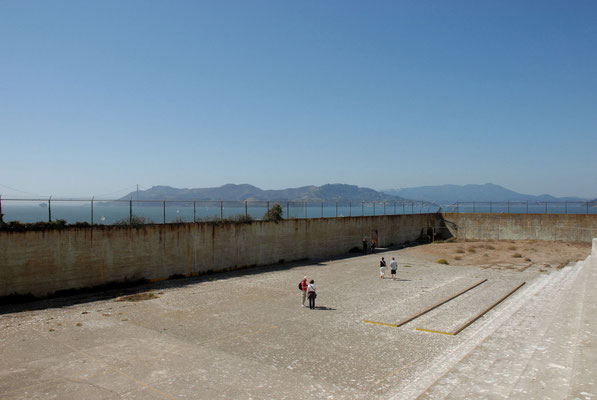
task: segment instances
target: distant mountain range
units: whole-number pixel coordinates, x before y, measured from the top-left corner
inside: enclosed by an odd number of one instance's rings
[[[471,201],[486,202],[493,201],[497,202],[510,201],[526,201],[547,202],[570,201],[585,201],[585,199],[574,197],[556,197],[546,194],[537,196],[518,193],[495,184],[487,183],[482,185],[476,184],[462,185],[451,185],[427,186],[408,188],[384,190],[385,193],[406,198],[425,201],[443,205],[450,204],[460,201]]]
[[[381,192],[368,188],[362,188],[357,186],[344,184],[328,184],[321,186],[308,186],[278,190],[264,190],[248,184],[227,184],[222,186],[210,188],[180,189],[167,186],[154,186],[147,190],[130,193],[120,199],[147,200],[206,200],[251,201],[380,201],[399,201],[404,199],[398,196]]]
[[[484,184],[426,186],[400,189],[391,189],[382,191],[345,184],[328,184],[321,186],[307,186],[277,190],[263,190],[250,184],[228,184],[218,187],[207,188],[181,189],[168,186],[154,186],[149,189],[137,192],[131,192],[120,199],[149,200],[161,201],[165,200],[244,201],[343,201],[391,201],[414,200],[446,205],[461,201],[493,202],[520,201],[555,202],[564,201],[585,201],[585,199],[574,197],[556,197],[545,194],[537,196],[518,193],[498,185]]]

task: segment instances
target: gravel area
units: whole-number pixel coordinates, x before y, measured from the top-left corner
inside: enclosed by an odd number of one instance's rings
[[[510,352],[510,363],[528,364],[511,344],[514,338],[529,337],[546,325],[540,316],[578,282],[582,270],[574,265],[591,253],[590,245],[578,243],[488,241],[439,243],[399,249],[380,249],[380,253],[332,260],[318,260],[213,275],[205,278],[170,281],[131,290],[47,301],[0,308],[0,399],[215,399],[285,399],[330,398],[337,399],[434,398],[457,397],[454,392],[442,390],[462,378],[458,374],[448,378],[453,366],[464,361],[480,377],[467,387],[469,394],[489,393],[478,366],[488,359],[495,366],[500,347]],[[456,336],[420,331],[415,328],[451,332],[488,307],[522,282],[527,284],[493,310]],[[315,310],[301,307],[297,283],[305,276],[314,279],[319,291]],[[394,325],[483,280],[488,281],[400,328],[363,322],[367,320]],[[398,280],[379,279],[379,258],[399,260]],[[515,394],[516,383],[501,375],[491,378],[507,382],[500,393]],[[437,258],[446,258],[448,265],[436,264]],[[448,379],[439,387],[434,385],[444,379]],[[480,350],[488,344],[490,352]]]

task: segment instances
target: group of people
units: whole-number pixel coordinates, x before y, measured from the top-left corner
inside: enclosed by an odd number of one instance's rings
[[[299,284],[299,288],[302,292],[302,301],[301,306],[306,307],[305,303],[308,298],[309,301],[309,309],[315,309],[315,300],[317,296],[315,284],[313,278],[308,282],[308,278],[306,275]],[[391,279],[396,281],[397,277],[397,262],[393,256],[390,265]],[[386,268],[387,268],[386,262],[384,257],[382,257],[379,263],[380,277],[381,279],[385,279]]]
[[[311,279],[308,284],[307,281],[308,279],[306,275],[300,284],[300,288],[302,291],[302,307],[306,307],[305,302],[308,297],[309,301],[309,309],[315,309],[315,300],[317,295],[316,292],[316,287],[313,279]]]
[[[362,241],[363,247],[363,254],[367,254],[368,246],[368,242],[366,237],[363,237]],[[375,238],[372,238],[371,241],[371,252],[372,254],[375,253],[375,249],[377,244],[377,242]]]
[[[390,263],[391,276],[393,280],[396,280],[397,270],[397,262],[394,257],[392,257],[392,261]],[[386,267],[386,262],[384,258],[385,257],[382,257],[379,264],[380,270],[380,277],[381,279],[385,279]]]

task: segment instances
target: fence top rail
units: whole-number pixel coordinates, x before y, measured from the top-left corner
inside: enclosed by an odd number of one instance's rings
[[[366,201],[358,200],[352,201],[348,200],[344,201],[326,200],[328,201],[316,200],[295,201],[277,200],[216,200],[194,199],[175,200],[173,199],[137,199],[133,198],[125,199],[109,199],[87,198],[56,198],[52,197],[28,198],[8,198],[0,196],[0,200],[7,201],[19,201],[44,202],[48,201],[57,202],[125,202],[146,203],[194,203],[215,203],[261,204],[274,203],[283,204],[313,205],[330,204],[347,205],[351,204],[355,206],[362,204],[371,205],[375,204],[379,205],[408,204],[427,206],[440,206],[434,203],[415,200],[402,200],[380,201],[372,200]]]

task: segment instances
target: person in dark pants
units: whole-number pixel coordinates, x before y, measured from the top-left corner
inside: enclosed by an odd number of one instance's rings
[[[362,242],[363,250],[363,254],[367,254],[367,250],[368,246],[367,238],[365,237],[363,237]]]
[[[376,241],[377,240],[373,239],[371,241],[371,253],[373,254],[375,250],[376,245]]]
[[[308,286],[307,287],[307,294],[309,301],[309,308],[311,309],[315,309],[315,299],[317,295],[316,292],[316,288],[314,282],[314,280],[310,280],[310,282]]]

